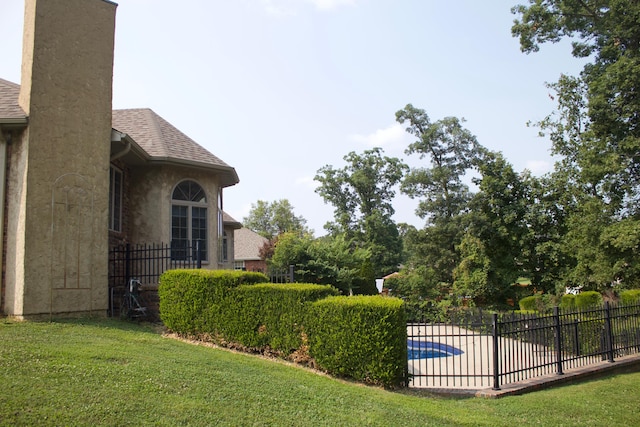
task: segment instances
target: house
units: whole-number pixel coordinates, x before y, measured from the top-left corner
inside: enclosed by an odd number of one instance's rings
[[[239,183],[235,169],[205,149],[150,109],[112,110],[112,76],[116,4],[106,0],[26,0],[21,85],[0,79],[0,200],[0,223],[2,227],[2,284],[0,296],[0,312],[18,318],[36,318],[65,315],[107,314],[109,299],[108,276],[108,250],[120,244],[171,242],[171,248],[187,246],[191,240],[200,242],[203,269],[233,268],[233,231],[241,225],[223,212],[223,189]]]
[[[234,231],[234,266],[236,270],[241,270],[267,273],[267,268],[266,261],[260,257],[260,249],[270,240],[247,228],[243,227]]]

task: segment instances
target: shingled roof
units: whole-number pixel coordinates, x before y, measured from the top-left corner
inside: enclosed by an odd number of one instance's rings
[[[226,186],[233,185],[239,182],[235,169],[230,166],[201,146],[152,110],[147,108],[133,109],[113,110],[112,115],[112,128],[128,135],[147,153],[151,162],[163,162],[188,166],[202,167],[215,170],[222,175],[221,185]]]
[[[221,186],[228,186],[237,184],[239,180],[235,169],[224,162],[183,133],[153,111],[148,109],[134,109],[114,110],[112,114],[112,126],[115,130],[128,135],[145,154],[145,159],[152,163],[167,163],[213,170],[221,174]],[[24,111],[19,105],[18,101],[20,85],[0,78],[0,125],[26,125],[28,118]]]
[[[20,87],[19,85],[0,78],[0,124],[27,124],[27,116],[23,109],[19,106],[18,101]]]
[[[244,227],[234,231],[234,259],[238,261],[241,260],[262,260],[259,253],[264,244],[268,242],[268,239],[249,229]]]

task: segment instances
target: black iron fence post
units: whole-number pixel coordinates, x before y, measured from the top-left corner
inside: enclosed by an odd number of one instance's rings
[[[202,256],[201,249],[200,240],[196,240],[195,242],[196,258],[196,267],[199,269],[201,269],[202,265]]]
[[[493,338],[493,379],[494,381],[493,390],[500,390],[499,373],[499,335],[498,314],[494,312],[492,318],[493,328],[492,332]]]
[[[555,306],[553,311],[554,325],[555,344],[556,350],[556,355],[557,375],[563,375],[563,369],[562,346],[562,330],[560,321],[559,308],[558,306]]]
[[[126,287],[131,277],[131,248],[130,243],[126,243],[125,248],[125,285]]]
[[[614,362],[613,339],[613,335],[611,319],[610,304],[608,300],[605,303],[605,337],[606,349],[608,357],[608,362]]]
[[[294,265],[289,265],[289,283],[293,283],[294,281]]]

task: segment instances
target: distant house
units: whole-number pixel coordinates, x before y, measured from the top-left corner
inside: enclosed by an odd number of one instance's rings
[[[19,318],[35,318],[55,315],[106,314],[108,306],[108,254],[110,249],[124,243],[169,243],[171,248],[187,246],[195,240],[201,245],[203,269],[234,268],[233,232],[241,225],[223,212],[223,189],[239,183],[235,169],[205,149],[150,109],[112,110],[112,75],[116,3],[104,0],[26,0],[21,85],[0,79],[0,203],[1,245],[3,274],[0,296],[0,313]]]
[[[234,260],[235,258],[234,267],[238,270],[253,271],[267,273],[266,261],[260,258],[260,250],[268,241],[268,239],[245,227],[235,230],[234,235]]]

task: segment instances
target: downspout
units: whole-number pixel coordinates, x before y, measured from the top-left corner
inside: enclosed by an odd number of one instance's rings
[[[111,156],[110,161],[112,162],[124,156],[130,152],[132,147],[131,138],[126,134],[119,132],[115,130],[112,130],[111,139],[112,142],[121,142],[125,141],[126,145],[124,149],[112,155]]]

